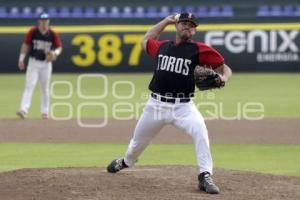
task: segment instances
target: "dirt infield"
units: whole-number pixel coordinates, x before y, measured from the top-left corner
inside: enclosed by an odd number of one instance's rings
[[[104,200],[133,200],[137,199],[156,200],[166,199],[175,200],[186,200],[195,199],[208,200],[212,199],[217,200],[269,200],[274,199],[295,200],[300,198],[300,178],[269,175],[216,169],[215,171],[215,180],[221,189],[220,195],[210,195],[197,190],[197,174],[196,169],[192,167],[174,166],[148,166],[125,170],[117,174],[109,174],[102,168],[77,168],[55,169],[27,169],[3,173],[0,174],[0,183],[1,199],[10,200],[26,200],[39,199],[48,200],[61,199]]]
[[[130,200],[136,199],[151,200],[165,199],[180,200],[186,200],[195,199],[208,200],[212,199],[217,200],[273,200],[277,199],[292,200],[300,199],[300,177],[290,177],[269,175],[250,172],[244,172],[219,169],[215,170],[215,180],[221,190],[221,195],[209,195],[197,190],[197,167],[183,166],[138,166],[115,174],[108,174],[104,168],[71,168],[49,169],[25,169],[0,173],[0,200],[52,200],[56,199],[81,200]],[[98,143],[127,143],[131,137],[136,121],[110,121],[105,128],[80,128],[75,120],[66,121],[42,120],[0,120],[0,142],[14,142],[63,143],[68,142],[85,143],[89,142]],[[298,119],[268,119],[259,121],[247,121],[243,120],[235,121],[208,121],[209,136],[212,143],[279,144],[300,144],[300,124]],[[170,126],[166,126],[152,142],[157,143],[192,143],[191,139],[180,131]],[[100,123],[96,120],[85,120],[85,123]]]
[[[76,120],[61,121],[49,120],[46,121],[42,120],[6,120],[2,119],[0,122],[0,141],[5,142],[45,142],[49,143],[56,142],[68,142],[85,143],[89,142],[98,143],[128,143],[134,129],[136,121],[122,121],[110,120],[104,128],[80,128]],[[256,121],[241,120],[229,121],[219,120],[207,121],[208,130],[211,143],[226,144],[250,144],[300,144],[300,133],[299,135],[300,126],[299,119],[267,119]],[[172,126],[165,126],[152,142],[154,143],[192,143],[191,138]],[[87,124],[100,124],[101,120],[90,119],[83,122]]]

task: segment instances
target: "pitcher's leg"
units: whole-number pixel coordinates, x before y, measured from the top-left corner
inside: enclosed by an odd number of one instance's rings
[[[188,134],[192,136],[195,146],[196,155],[200,173],[204,172],[208,172],[212,175],[213,168],[213,164],[211,155],[209,142],[208,133],[204,120],[204,119],[192,102],[183,106],[175,113],[177,119],[174,120],[174,125],[179,128],[181,129]]]
[[[134,134],[130,142],[126,153],[124,158],[125,164],[132,167],[140,155],[145,149],[148,145],[151,140],[160,130],[164,125],[164,121],[162,119],[156,118],[157,114],[155,109],[153,109],[153,105],[147,105],[150,103],[148,102],[141,117],[138,122],[134,131]]]
[[[24,90],[22,98],[20,107],[20,111],[27,113],[31,104],[32,95],[38,79],[38,71],[36,67],[29,62],[26,73],[26,81]]]
[[[204,120],[201,122],[200,123],[195,120],[193,123],[195,124],[191,126],[200,126],[194,129],[196,131],[192,132],[192,136],[194,141],[195,146],[196,154],[197,159],[200,173],[204,172],[208,172],[211,174],[213,174],[213,163],[210,148],[209,142],[208,133]]]
[[[49,87],[51,76],[52,70],[52,66],[51,64],[47,64],[47,65],[40,69],[39,78],[40,78],[41,94],[41,113],[44,114],[48,115],[49,111],[49,98],[50,100],[49,93]]]

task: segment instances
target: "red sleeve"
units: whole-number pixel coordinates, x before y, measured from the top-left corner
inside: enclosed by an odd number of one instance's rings
[[[30,45],[32,41],[32,37],[33,33],[36,29],[36,27],[34,27],[30,29],[25,36],[24,42],[26,45]]]
[[[53,40],[55,48],[58,48],[62,46],[62,44],[59,34],[52,30],[51,30],[53,34],[54,38],[54,42]]]
[[[210,66],[214,69],[218,67],[224,63],[224,58],[218,51],[211,47],[210,47],[203,43],[197,43],[198,48],[199,52],[199,64],[202,65],[206,65]]]
[[[157,56],[158,52],[159,49],[162,44],[168,41],[169,40],[159,41],[155,39],[148,39],[147,41],[147,45],[146,50],[147,54],[153,58],[155,58]]]

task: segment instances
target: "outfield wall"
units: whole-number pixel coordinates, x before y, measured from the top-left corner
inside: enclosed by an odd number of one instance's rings
[[[299,52],[300,44],[300,23],[263,23],[259,24],[212,24],[199,26],[195,39],[206,43],[214,47],[224,55],[227,64],[231,66],[235,72],[263,72],[283,71],[287,72],[300,71],[300,56]],[[52,28],[60,33],[63,43],[63,53],[56,62],[54,68],[54,72],[147,72],[151,71],[155,68],[154,63],[141,49],[140,42],[144,34],[151,26],[149,25],[80,25],[76,26],[55,26]],[[0,72],[18,72],[17,65],[19,50],[25,34],[30,27],[20,26],[0,26],[0,40],[1,46],[0,50],[1,60]],[[161,36],[161,39],[173,39],[175,32],[174,27],[169,26]]]

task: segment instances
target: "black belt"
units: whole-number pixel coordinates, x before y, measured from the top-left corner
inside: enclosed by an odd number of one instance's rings
[[[160,96],[154,93],[151,93],[151,97],[153,97],[153,98],[162,102],[171,103],[176,103],[176,98],[171,98],[173,97],[168,98],[166,97]],[[180,98],[178,102],[181,103],[185,103],[190,102],[190,98]]]
[[[39,59],[35,57],[32,56],[28,57],[37,61],[43,62],[47,60],[45,59]]]

